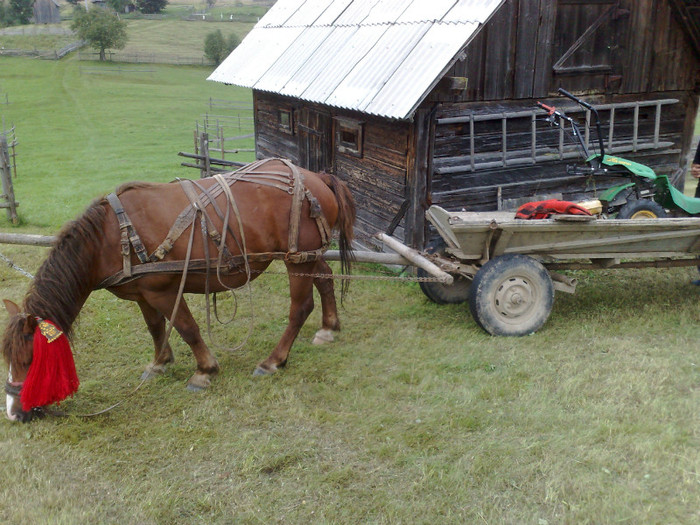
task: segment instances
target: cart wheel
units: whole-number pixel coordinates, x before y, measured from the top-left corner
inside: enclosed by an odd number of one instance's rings
[[[654,201],[649,199],[633,199],[628,201],[625,205],[621,207],[617,215],[617,219],[637,219],[662,218],[667,217],[667,214],[663,207]]]
[[[487,262],[477,273],[470,289],[469,304],[472,315],[479,326],[492,335],[513,336],[522,336],[536,332],[547,320],[553,307],[554,295],[554,287],[548,271],[536,260],[528,256],[515,254],[501,256]]]
[[[448,285],[437,282],[419,282],[419,286],[428,299],[438,304],[455,304],[462,303],[468,300],[471,281],[463,276],[454,275],[454,281],[452,285]],[[427,254],[437,254],[441,255],[445,253],[446,245],[443,239],[439,238],[429,242],[425,250]],[[427,272],[419,268],[416,274],[420,277],[431,277]]]

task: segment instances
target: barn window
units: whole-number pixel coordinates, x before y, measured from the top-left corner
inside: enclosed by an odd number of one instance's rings
[[[363,138],[363,123],[352,119],[336,118],[336,148],[339,152],[362,158]]]
[[[280,108],[278,111],[278,125],[279,129],[289,134],[293,134],[293,112],[291,108]]]

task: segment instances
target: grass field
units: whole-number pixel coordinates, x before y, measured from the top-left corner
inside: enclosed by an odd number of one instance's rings
[[[0,108],[6,126],[15,125],[18,142],[17,152],[18,176],[15,182],[15,191],[20,204],[20,215],[27,229],[54,231],[84,208],[91,198],[110,191],[119,183],[131,180],[149,180],[168,181],[178,177],[197,176],[198,172],[179,166],[184,159],[177,156],[178,151],[193,152],[195,122],[209,111],[208,97],[251,102],[250,91],[205,81],[212,69],[155,65],[131,65],[122,73],[115,65],[66,59],[59,61],[36,61],[6,58],[0,60],[0,67],[4,74],[0,80],[0,91],[8,94],[10,104]]]
[[[322,349],[308,344],[321,319],[315,310],[294,346],[287,368],[269,378],[252,378],[254,365],[269,354],[286,324],[288,302],[286,278],[271,272],[254,282],[252,310],[245,294],[238,294],[239,313],[234,323],[212,327],[221,373],[207,393],[191,394],[184,387],[195,366],[183,341],[172,336],[177,361],[165,375],[151,382],[107,415],[90,419],[50,418],[24,425],[0,422],[0,460],[4,479],[0,487],[0,522],[13,524],[136,523],[144,524],[241,523],[519,523],[539,525],[561,523],[696,523],[700,521],[700,386],[698,288],[689,285],[695,269],[574,272],[580,283],[576,295],[558,295],[550,321],[535,335],[518,339],[488,337],[473,323],[464,305],[439,307],[427,301],[413,282],[357,281],[341,314],[344,328],[334,345]],[[191,151],[193,122],[205,112],[207,97],[249,100],[249,92],[206,82],[207,69],[158,66],[153,73],[114,73],[103,64],[104,73],[85,73],[76,59],[51,62],[0,58],[0,92],[8,92],[10,105],[0,107],[5,122],[17,125],[19,176],[14,183],[23,223],[14,229],[1,215],[0,230],[51,234],[98,196],[131,179],[162,180],[198,175],[179,166],[178,150]],[[151,342],[137,308],[102,291],[90,297],[77,327],[74,348],[82,389],[61,407],[71,414],[91,413],[125,398],[152,357]],[[29,280],[3,265],[0,269],[0,297],[21,301]],[[0,252],[34,272],[46,252],[39,248],[2,246]],[[190,297],[190,305],[198,319],[204,320],[202,297]],[[233,311],[232,298],[221,298],[222,318]],[[221,348],[248,340],[242,350],[231,353]]]

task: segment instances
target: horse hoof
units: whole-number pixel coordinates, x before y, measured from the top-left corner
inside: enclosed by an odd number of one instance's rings
[[[195,373],[188,382],[186,387],[188,391],[195,392],[200,392],[208,388],[211,384],[210,378],[206,374]]]
[[[329,343],[334,341],[334,335],[332,331],[328,329],[319,329],[316,333],[312,341],[312,345],[321,345]]]
[[[257,366],[253,373],[253,376],[266,376],[271,375],[277,370],[270,370],[260,367],[262,366]]]
[[[141,376],[141,380],[148,380],[152,379],[157,376],[165,373],[165,366],[161,365],[157,365],[149,364],[144,371]]]

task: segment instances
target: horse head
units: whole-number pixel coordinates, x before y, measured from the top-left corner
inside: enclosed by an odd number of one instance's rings
[[[5,387],[7,395],[7,416],[14,421],[28,421],[35,415],[42,412],[42,407],[60,402],[77,391],[79,384],[72,353],[68,339],[60,328],[53,322],[21,312],[17,305],[9,301],[5,301],[10,317],[3,341],[3,351],[9,370],[9,376]]]
[[[20,399],[21,390],[29,371],[33,356],[33,342],[37,322],[35,318],[28,314],[21,312],[19,307],[13,301],[3,300],[9,314],[9,318],[2,342],[2,351],[9,373],[5,386],[6,396],[6,413],[9,420],[26,422],[30,421],[35,411],[26,411],[22,410]]]

